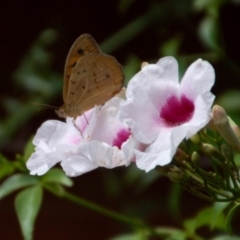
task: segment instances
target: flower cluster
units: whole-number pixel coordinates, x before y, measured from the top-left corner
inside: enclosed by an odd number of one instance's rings
[[[200,59],[191,64],[180,83],[178,77],[178,65],[174,57],[166,57],[161,59],[155,64],[145,64],[140,71],[129,82],[124,98],[117,96],[108,101],[102,106],[98,106],[86,112],[75,120],[67,118],[66,123],[52,120],[46,121],[38,130],[33,142],[36,147],[26,165],[32,174],[42,175],[59,162],[68,176],[77,176],[100,167],[112,168],[120,166],[127,166],[132,162],[136,162],[137,167],[148,172],[158,165],[163,166],[170,163],[179,145],[184,139],[188,139],[209,123],[211,115],[211,107],[215,97],[210,91],[215,79],[214,70],[209,63]]]

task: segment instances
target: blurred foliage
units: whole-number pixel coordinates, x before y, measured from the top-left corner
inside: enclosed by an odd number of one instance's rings
[[[233,26],[234,32],[237,32],[239,21],[234,23],[225,21],[222,17],[225,8],[232,6],[239,9],[240,0],[177,0],[161,1],[119,0],[118,5],[118,10],[122,15],[130,13],[132,9],[137,9],[140,5],[144,5],[144,12],[139,13],[139,17],[130,21],[120,29],[115,29],[115,33],[104,40],[100,45],[103,52],[110,53],[122,58],[125,76],[126,84],[139,69],[142,61],[155,62],[162,56],[170,55],[176,57],[179,63],[180,76],[182,76],[188,65],[198,58],[203,58],[213,64],[216,70],[216,84],[214,88],[216,95],[216,103],[224,107],[235,123],[240,124],[240,97],[239,86],[240,74],[238,50],[234,56],[231,49],[240,47],[231,45],[223,25]],[[25,162],[33,151],[33,147],[30,139],[41,122],[50,118],[49,110],[38,112],[38,107],[32,103],[56,104],[61,95],[63,72],[53,71],[54,53],[48,49],[58,42],[60,33],[54,29],[45,29],[29,49],[12,76],[9,76],[13,89],[18,89],[19,94],[15,95],[11,92],[3,92],[1,97],[0,136],[0,148],[2,153],[0,157],[0,178],[2,182],[0,189],[0,200],[13,192],[18,191],[15,201],[15,207],[23,235],[25,239],[32,239],[35,221],[43,200],[43,190],[47,190],[59,197],[67,197],[65,187],[71,187],[74,183],[58,169],[53,169],[42,177],[30,176],[25,166]],[[158,234],[163,239],[211,239],[218,240],[231,239],[235,240],[240,238],[236,236],[230,238],[226,233],[226,228],[231,229],[233,235],[240,234],[239,227],[235,229],[225,225],[225,221],[229,226],[238,204],[234,205],[228,215],[224,212],[229,205],[218,203],[197,209],[191,216],[183,214],[188,204],[185,197],[185,192],[175,182],[163,187],[160,182],[164,181],[157,172],[153,171],[147,174],[140,171],[134,165],[121,171],[104,171],[100,176],[103,185],[99,187],[109,199],[119,199],[117,210],[126,216],[133,216],[157,226],[152,229],[143,224],[143,228],[136,227],[133,219],[132,223],[135,233],[123,234],[111,239],[118,240],[148,239],[150,233]],[[103,210],[78,199],[69,198],[69,200],[99,213],[104,214],[131,225],[131,220],[125,219],[111,213],[107,214],[107,209]],[[169,218],[154,221],[160,214],[165,214]],[[159,226],[158,221],[163,225],[169,225],[169,227]],[[196,197],[193,197],[191,201],[195,201]],[[24,153],[19,155],[19,151]],[[124,228],[122,232],[127,232]]]

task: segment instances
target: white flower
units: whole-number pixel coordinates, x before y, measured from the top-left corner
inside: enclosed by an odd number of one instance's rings
[[[75,126],[70,118],[67,119],[66,123],[58,121],[47,121],[39,128],[33,142],[36,147],[34,152],[27,163],[27,167],[31,172],[29,173],[41,175],[45,173],[58,162],[60,162],[63,169],[68,176],[77,176],[92,170],[98,167],[112,168],[125,165],[129,165],[134,156],[133,153],[135,142],[131,135],[131,133],[127,124],[120,122],[118,117],[119,113],[119,105],[122,100],[116,97],[109,101],[103,106],[99,106],[87,112],[83,115],[78,117],[75,121]]]
[[[127,88],[126,97],[126,101],[121,104],[121,118],[128,123],[135,138],[139,141],[149,145],[144,152],[136,150],[136,163],[139,168],[149,172],[152,169],[157,165],[163,166],[171,162],[172,158],[176,152],[177,147],[184,138],[189,138],[206,125],[210,119],[210,112],[214,97],[210,90],[214,83],[215,77],[214,71],[211,65],[207,62],[200,59],[196,61],[189,67],[180,84],[178,78],[178,65],[176,61],[173,57],[166,57],[161,59],[155,64],[145,65],[140,72],[131,79]]]
[[[79,131],[74,125],[71,119],[69,118],[66,123],[60,121],[52,120],[46,121],[38,130],[33,140],[33,144],[36,146],[35,151],[30,157],[26,164],[32,175],[42,175],[48,171],[52,167],[57,163],[62,161],[76,154],[79,144],[84,141]],[[76,123],[81,130],[83,134],[87,135],[88,131],[85,130],[88,126],[86,120],[87,119],[89,120],[92,114],[93,110],[91,110],[85,113],[85,117],[83,116],[77,119]]]
[[[115,97],[103,105],[95,108],[95,114],[91,120],[94,124],[90,122],[88,127],[92,130],[88,137],[88,141],[83,142],[79,146],[77,154],[74,157],[63,160],[61,164],[64,170],[68,176],[76,176],[86,172],[84,168],[82,172],[83,165],[82,163],[82,156],[88,162],[92,164],[97,167],[101,167],[112,168],[125,165],[127,167],[134,158],[134,151],[135,141],[131,135],[131,133],[127,124],[120,121],[119,116],[119,105],[122,99]],[[78,159],[78,156],[81,156],[81,159]]]

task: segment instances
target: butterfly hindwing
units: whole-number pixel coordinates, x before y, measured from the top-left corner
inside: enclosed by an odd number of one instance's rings
[[[97,54],[93,53],[85,56],[79,60],[70,78],[66,104],[71,106],[72,108],[79,109],[83,112],[92,108],[96,105],[100,105],[104,103],[120,91],[122,87],[123,83],[123,74],[121,66],[113,57],[103,54]]]

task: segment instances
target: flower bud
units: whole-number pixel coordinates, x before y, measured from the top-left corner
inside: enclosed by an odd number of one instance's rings
[[[235,149],[239,151],[240,151],[240,142],[237,136],[234,132],[229,123],[229,120],[227,115],[224,109],[221,107],[217,105],[215,105],[212,110],[214,124],[218,131],[225,140]]]
[[[167,165],[165,166],[158,166],[157,165],[156,170],[162,174],[162,175],[167,176],[168,176],[169,168],[169,166]]]
[[[194,143],[197,144],[199,144],[201,141],[198,134],[196,134],[194,135],[189,139]]]
[[[182,141],[179,145],[179,147],[181,150],[186,152],[187,150],[188,149],[185,141]]]
[[[146,66],[150,64],[147,62],[142,62],[141,66],[141,70],[142,69]]]
[[[174,158],[178,161],[180,161],[185,160],[189,157],[187,153],[179,148],[178,147],[176,154],[175,153]]]
[[[221,146],[221,152],[224,157],[228,160],[233,160],[234,158],[233,153],[231,147],[228,146],[224,144]]]
[[[211,117],[209,121],[205,127],[206,128],[214,129],[215,131],[215,125],[214,125],[212,113],[211,112]]]
[[[198,153],[197,152],[193,152],[193,153],[191,157],[192,162],[195,168],[198,168],[199,166],[200,161],[200,157]]]
[[[201,148],[203,152],[207,155],[211,157],[219,158],[221,159],[222,157],[220,153],[213,145],[205,143],[203,143]]]
[[[232,129],[237,136],[239,139],[240,137],[240,129],[234,121],[229,117],[228,116],[229,120],[229,123]]]
[[[173,181],[174,182],[180,182],[180,181],[183,177],[182,172],[177,166],[173,165],[172,166],[169,172],[168,171],[168,175],[169,179]]]

